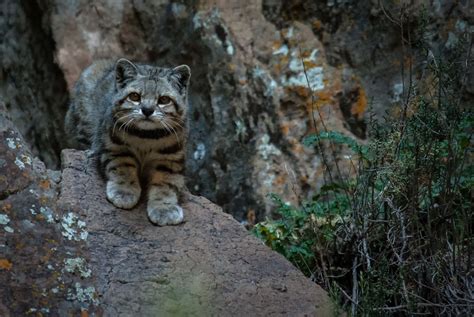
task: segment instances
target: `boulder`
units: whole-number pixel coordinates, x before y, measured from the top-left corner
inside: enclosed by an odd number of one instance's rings
[[[117,209],[106,200],[103,180],[98,176],[95,163],[85,152],[70,150],[62,151],[62,172],[48,171],[42,162],[33,158],[21,135],[8,119],[4,107],[0,113],[0,282],[0,316],[67,316],[245,316],[322,316],[331,314],[331,305],[327,294],[280,255],[270,250],[235,220],[206,198],[184,194],[185,223],[177,226],[159,227],[152,225],[147,219],[143,203],[129,211]]]

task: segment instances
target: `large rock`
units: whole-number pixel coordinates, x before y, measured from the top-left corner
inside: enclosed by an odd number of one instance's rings
[[[185,223],[175,227],[157,227],[148,222],[143,204],[130,211],[116,209],[105,198],[103,181],[99,178],[94,164],[84,152],[69,150],[62,151],[62,174],[46,170],[43,164],[32,157],[20,134],[3,113],[0,117],[0,166],[1,172],[0,191],[0,316],[64,316],[68,315],[95,316],[280,316],[323,316],[332,313],[328,297],[320,287],[310,281],[280,255],[272,251],[251,235],[235,220],[206,199],[188,194],[184,197]]]

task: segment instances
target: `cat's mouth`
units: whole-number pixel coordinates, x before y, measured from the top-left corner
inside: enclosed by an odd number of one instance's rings
[[[161,128],[164,126],[163,125],[159,119],[160,118],[152,117],[147,117],[143,118],[139,118],[141,119],[135,121],[134,125],[139,128],[142,129],[152,129]]]

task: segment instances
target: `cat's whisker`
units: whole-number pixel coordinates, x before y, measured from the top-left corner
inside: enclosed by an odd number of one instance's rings
[[[119,131],[123,129],[121,128],[123,128],[130,122],[128,121],[123,120],[129,118],[133,116],[133,114],[127,114],[129,115],[125,115],[119,119],[124,121],[120,127],[119,126]],[[133,118],[132,119],[133,121]],[[125,132],[125,129],[124,130]]]
[[[127,130],[132,124],[135,119],[135,118],[132,117],[130,120],[131,121],[126,122],[128,123],[126,124],[124,129],[125,129],[126,132]]]
[[[170,124],[165,121],[162,122],[164,123],[169,127],[176,137],[177,142],[180,143],[181,143],[178,136],[176,131]],[[169,129],[168,131],[170,131]]]
[[[129,117],[133,115],[134,114],[127,114],[129,115],[125,115],[121,117],[117,120],[116,121],[113,127],[112,135],[113,133],[114,135],[115,128],[118,123],[118,122],[122,120],[122,124],[119,128],[118,130],[120,131],[124,125],[125,124],[127,124],[123,122],[123,120],[128,118]]]

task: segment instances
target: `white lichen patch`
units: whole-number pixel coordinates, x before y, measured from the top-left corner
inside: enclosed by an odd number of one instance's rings
[[[227,54],[231,56],[235,54],[235,49],[230,39],[230,35],[228,30],[222,22],[219,11],[216,7],[209,15],[207,12],[197,12],[193,18],[193,26],[195,30],[199,29],[203,29],[207,31],[204,36],[208,39],[214,42],[219,46],[222,46]],[[225,33],[224,39],[222,39],[222,36],[218,36],[215,31],[218,27],[220,29]]]
[[[64,262],[65,270],[70,273],[79,273],[81,277],[86,278],[90,277],[92,273],[92,271],[87,267],[87,263],[85,259],[78,257],[74,258],[65,259]]]
[[[75,289],[69,289],[68,292],[67,296],[68,300],[76,301],[74,300],[76,300],[82,303],[91,303],[95,305],[99,305],[99,302],[96,295],[96,291],[94,287],[90,287],[82,288],[80,283],[77,282],[75,285]]]
[[[233,54],[234,56],[234,48],[232,44],[229,40],[226,40],[226,43],[225,43],[227,47],[226,50],[227,54],[232,56]]]
[[[252,74],[254,78],[258,78],[262,81],[266,88],[264,95],[268,97],[273,95],[273,94],[276,90],[278,88],[278,84],[277,83],[270,74],[270,73],[263,69],[258,66],[256,66],[253,70]]]
[[[275,51],[274,50],[273,55],[286,55],[284,56],[288,55],[289,51],[288,45],[284,44]]]
[[[206,148],[204,144],[203,143],[199,143],[196,148],[196,149],[193,154],[193,158],[196,160],[201,160],[205,157],[206,153]]]
[[[324,78],[324,70],[322,66],[316,66],[318,61],[319,52],[318,49],[313,49],[307,57],[301,57],[298,49],[291,50],[288,66],[289,72],[282,76],[281,81],[284,86],[297,87],[297,86],[308,87],[308,86],[314,91],[325,89]],[[281,48],[274,53],[281,51]],[[285,55],[289,55],[287,51]]]
[[[5,225],[4,230],[9,233],[14,233],[14,229],[8,226],[6,226]]]
[[[302,72],[288,77],[286,81],[284,81],[284,85],[289,86],[303,86],[307,87],[308,85],[314,91],[321,90],[325,88],[324,81],[323,67],[315,67],[306,71],[306,75]]]
[[[271,156],[276,155],[274,156],[279,156],[282,154],[281,152],[274,144],[270,143],[270,138],[268,134],[264,134],[260,139],[260,143],[257,147],[258,154],[265,160],[266,160]]]
[[[178,3],[172,3],[171,6],[171,11],[174,16],[178,18],[187,18],[186,5]]]
[[[40,213],[45,216],[46,219],[48,223],[54,223],[56,219],[56,215],[54,215],[53,211],[48,207],[40,207]]]
[[[235,122],[236,130],[236,136],[240,139],[246,138],[247,136],[247,128],[244,122],[240,120],[236,120]]]
[[[403,83],[400,82],[393,85],[392,90],[392,97],[391,101],[394,102],[400,102],[403,94]]]
[[[18,167],[18,168],[23,169],[25,168],[25,164],[17,157],[16,156],[15,163]]]
[[[17,145],[14,138],[6,138],[7,144],[7,146],[11,149],[17,149]]]
[[[210,28],[216,22],[220,20],[220,14],[218,9],[214,8],[211,12],[210,16],[208,13],[203,11],[197,12],[193,18],[193,25],[194,29],[205,28]]]
[[[9,219],[8,215],[4,214],[0,214],[0,223],[1,225],[5,225],[9,223],[10,221],[10,217]]]
[[[71,212],[70,212],[62,218],[61,223],[63,228],[62,235],[69,240],[76,240],[74,241],[87,240],[88,232],[84,229],[86,225],[84,221],[79,220],[79,218]]]

